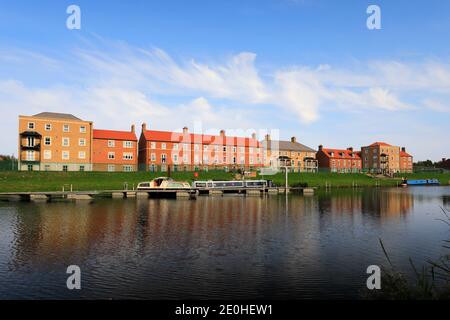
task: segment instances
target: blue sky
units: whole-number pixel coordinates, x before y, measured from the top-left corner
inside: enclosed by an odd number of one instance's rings
[[[336,148],[359,147],[379,140],[406,147],[418,159],[450,157],[450,57],[448,36],[450,32],[450,1],[283,0],[253,1],[38,1],[0,2],[0,108],[4,116],[0,118],[0,153],[16,153],[16,142],[8,137],[17,130],[17,115],[51,111],[67,112],[94,121],[98,128],[127,129],[130,124],[147,122],[152,129],[174,130],[186,126],[211,133],[224,128],[230,133],[248,135],[255,130],[261,137],[268,130],[285,139],[295,136],[303,143],[316,148],[318,144]],[[371,4],[379,4],[382,14],[382,30],[366,29],[366,8]],[[81,7],[81,30],[67,30],[66,25],[66,9],[71,3]]]

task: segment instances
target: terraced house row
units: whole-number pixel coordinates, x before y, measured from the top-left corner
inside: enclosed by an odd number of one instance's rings
[[[292,172],[311,172],[324,171],[348,173],[367,172],[385,173],[412,172],[412,156],[406,153],[406,149],[397,147],[381,142],[377,142],[358,151],[349,148],[344,150],[319,146],[318,151],[298,142],[295,136],[290,141],[272,140],[268,134],[263,141],[258,141],[256,134],[249,137],[227,136],[223,129],[219,135],[192,134],[186,126],[182,132],[148,130],[146,123],[142,125],[141,136],[137,138],[134,125],[127,131],[95,129],[92,121],[85,121],[70,114],[44,112],[31,116],[19,116],[19,170],[38,171],[121,171],[130,172],[139,170],[164,172],[169,171],[227,170],[256,170],[263,167],[281,167]]]

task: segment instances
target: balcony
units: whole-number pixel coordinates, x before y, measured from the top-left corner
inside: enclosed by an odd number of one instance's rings
[[[22,143],[21,147],[21,151],[22,150],[28,151],[27,150],[39,151],[41,147],[41,144],[39,143],[33,146],[23,145]]]

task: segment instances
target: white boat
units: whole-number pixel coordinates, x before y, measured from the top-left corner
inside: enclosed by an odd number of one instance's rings
[[[137,189],[137,190],[142,191],[168,190],[175,190],[192,189],[190,184],[188,182],[184,182],[176,181],[171,178],[167,177],[158,177],[160,178],[156,178],[149,182],[142,182],[138,184]]]

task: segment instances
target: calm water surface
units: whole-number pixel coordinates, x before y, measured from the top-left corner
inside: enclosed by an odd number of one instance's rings
[[[436,220],[443,217],[440,207],[450,208],[450,187],[419,187],[404,189],[372,189],[323,192],[311,197],[296,196],[242,197],[236,196],[214,197],[200,197],[195,201],[185,200],[141,199],[115,200],[107,199],[84,203],[60,202],[44,203],[0,202],[0,298],[7,299],[61,298],[168,299],[245,299],[269,298],[280,299],[325,298],[329,299],[358,298],[361,289],[365,286],[367,266],[387,264],[377,239],[382,239],[395,265],[401,270],[410,273],[409,256],[418,265],[443,254],[442,240],[449,239],[448,226]],[[73,292],[66,289],[66,268],[70,265],[79,265],[82,272],[82,291]]]

